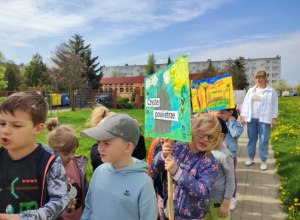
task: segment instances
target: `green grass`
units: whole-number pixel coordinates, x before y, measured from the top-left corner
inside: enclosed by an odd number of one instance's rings
[[[90,138],[82,138],[79,132],[90,127],[86,125],[90,118],[92,110],[90,109],[86,109],[84,110],[71,111],[63,112],[59,112],[59,122],[61,125],[64,124],[72,125],[75,129],[79,139],[79,147],[76,152],[77,155],[85,155],[90,158],[90,152],[91,148],[96,141]],[[130,114],[138,120],[140,124],[142,130],[142,134],[144,134],[144,109],[138,110],[116,110],[112,109],[111,111],[118,113]],[[38,135],[37,142],[47,144],[47,136],[49,133],[46,128],[42,134]],[[89,161],[86,174],[89,182],[93,174],[92,165],[90,160]],[[145,137],[145,141],[147,150],[148,151],[150,147],[152,139]],[[53,109],[52,113],[52,117],[57,117],[57,111]],[[50,117],[50,114],[47,115]],[[147,156],[146,159],[147,161]]]
[[[290,215],[287,219],[300,219],[300,147],[300,97],[279,97],[279,114],[277,122],[278,124],[276,128],[272,131],[271,138],[271,142],[273,149],[275,153],[276,164],[280,178],[281,182],[281,186],[279,190],[279,197],[281,200],[281,202],[284,206],[284,211]]]

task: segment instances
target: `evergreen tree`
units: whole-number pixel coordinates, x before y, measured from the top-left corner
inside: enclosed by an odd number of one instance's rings
[[[226,62],[228,63],[227,72],[231,73],[232,75],[233,86],[238,89],[244,89],[248,87],[249,85],[248,81],[247,80],[247,76],[245,72],[244,62],[244,58],[242,57],[240,57],[233,61],[230,59]]]
[[[154,54],[150,54],[148,58],[148,63],[149,64],[145,65],[145,69],[148,76],[153,74],[154,72],[155,74],[155,61],[156,63],[155,59]]]
[[[170,57],[169,55],[167,65],[171,64],[172,62],[171,58]]]
[[[89,84],[92,89],[99,89],[100,85],[101,85],[100,81],[103,75],[104,74],[100,71],[102,67],[98,67],[100,63],[101,62],[96,62],[98,58],[98,56],[94,57],[92,57],[92,52],[90,46],[90,44],[86,45],[84,44],[85,40],[83,40],[83,37],[78,34],[74,34],[76,35],[72,36],[73,40],[71,39],[70,39],[68,44],[72,52],[81,57],[86,64],[87,66],[87,70],[86,75],[88,78]]]
[[[209,65],[206,69],[202,70],[200,73],[195,76],[193,80],[195,81],[205,79],[214,77],[222,74],[222,72],[220,72],[214,67],[211,59],[208,59]]]
[[[35,87],[39,86],[45,82],[48,81],[47,78],[47,74],[44,74],[47,72],[47,68],[46,64],[44,64],[42,60],[42,56],[37,53],[34,55],[33,55],[32,59],[29,64],[29,65],[25,67],[25,74],[26,80],[25,80],[27,87]]]

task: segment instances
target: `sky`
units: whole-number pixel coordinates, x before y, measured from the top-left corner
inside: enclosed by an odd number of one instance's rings
[[[57,46],[64,42],[68,42],[75,34],[79,34],[91,48],[93,57],[98,56],[99,63],[106,66],[147,64],[149,54],[154,54],[157,64],[166,63],[169,56],[175,61],[182,54],[189,53],[189,61],[198,61],[235,59],[240,56],[247,58],[271,58],[281,55],[281,77],[292,87],[300,84],[300,17],[300,1],[296,0],[175,0],[71,0],[0,0],[0,50],[7,60],[11,60],[18,64],[23,63],[28,64],[36,53],[40,54],[47,65],[51,65],[51,57]]]

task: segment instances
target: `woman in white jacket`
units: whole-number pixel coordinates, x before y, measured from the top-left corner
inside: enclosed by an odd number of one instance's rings
[[[271,86],[267,85],[267,76],[265,71],[257,71],[254,76],[256,81],[256,86],[249,89],[245,97],[243,104],[241,118],[241,122],[244,126],[247,121],[247,129],[248,137],[249,141],[247,147],[249,158],[249,160],[245,162],[246,167],[254,164],[254,159],[256,151],[256,144],[259,135],[259,153],[261,161],[260,170],[266,170],[267,168],[266,160],[267,160],[269,155],[268,150],[270,136],[270,132],[271,128],[275,127],[277,122],[276,121],[278,113],[278,97],[276,91]]]

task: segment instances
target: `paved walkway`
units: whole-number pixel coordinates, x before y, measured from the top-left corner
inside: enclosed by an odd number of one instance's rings
[[[282,205],[280,205],[280,201],[277,197],[280,184],[276,170],[275,160],[273,156],[275,154],[269,145],[269,159],[267,160],[268,170],[264,171],[259,171],[260,163],[259,153],[257,146],[255,161],[254,165],[248,167],[243,164],[248,159],[247,146],[248,141],[246,127],[244,132],[239,139],[239,151],[237,167],[236,171],[238,184],[237,191],[237,206],[235,210],[231,212],[231,219],[234,220],[284,220],[287,216],[282,210]]]

